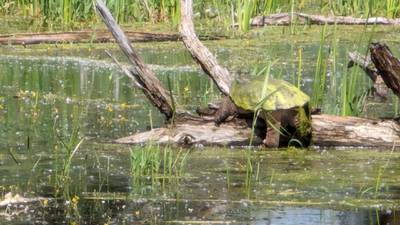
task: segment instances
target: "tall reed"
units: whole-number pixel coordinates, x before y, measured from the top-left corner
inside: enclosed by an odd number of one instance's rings
[[[210,9],[215,9],[218,13],[218,17],[228,21],[235,18],[241,30],[246,31],[249,29],[249,23],[251,18],[256,15],[266,15],[282,11],[289,12],[299,11],[312,13],[321,12],[324,14],[347,15],[369,17],[367,16],[385,16],[390,18],[394,18],[400,16],[400,0],[340,0],[336,1],[328,0],[238,0],[231,1],[225,0],[215,1],[199,0],[194,3],[195,11],[203,15]],[[55,27],[61,25],[65,27],[72,27],[77,23],[86,23],[97,22],[92,0],[61,0],[57,1],[45,0],[0,0],[0,15],[7,16],[16,16],[31,17],[34,19],[43,21],[43,25]],[[141,22],[145,21],[158,22],[169,22],[175,25],[178,24],[180,17],[180,0],[106,0],[107,5],[120,23],[129,23],[134,21]]]
[[[139,147],[131,149],[130,153],[131,165],[131,173],[135,182],[140,184],[143,178],[150,178],[153,184],[158,178],[163,180],[178,179],[182,176],[187,159],[190,151],[181,149],[177,152],[168,147],[162,148],[150,144],[144,147]]]
[[[320,36],[320,43],[317,58],[315,72],[313,80],[313,94],[311,97],[311,105],[315,107],[319,107],[322,105],[324,98],[326,86],[327,59],[326,54],[324,50],[325,48],[325,43],[326,39],[325,35],[326,33],[327,25],[326,25],[322,28]]]

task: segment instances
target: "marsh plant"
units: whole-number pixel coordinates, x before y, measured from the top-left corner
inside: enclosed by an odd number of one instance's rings
[[[84,141],[84,138],[79,138],[79,126],[75,125],[69,139],[65,139],[59,135],[57,131],[55,131],[58,141],[55,147],[59,153],[57,159],[57,165],[55,176],[55,196],[63,200],[63,204],[65,204],[65,213],[70,220],[72,225],[74,222],[76,225],[80,218],[80,215],[78,207],[79,201],[79,195],[78,190],[80,185],[74,184],[71,174],[72,162],[74,157]]]
[[[246,31],[249,27],[249,22],[251,18],[257,15],[266,15],[279,12],[295,12],[300,11],[304,12],[340,15],[347,15],[367,17],[374,16],[383,16],[391,18],[397,18],[400,14],[400,0],[340,0],[336,1],[328,0],[236,0],[222,0],[216,1],[200,0],[195,2],[195,11],[199,13],[200,17],[206,19],[214,19],[216,16],[209,16],[210,12],[217,15],[218,20],[226,21],[237,22],[241,30]],[[97,22],[92,0],[61,0],[57,1],[47,0],[0,0],[0,15],[7,16],[21,16],[39,21],[46,27],[57,27],[59,23],[65,28],[69,28],[81,23],[90,23]],[[180,18],[180,12],[179,8],[180,0],[105,0],[107,5],[120,23],[141,22],[165,22],[177,25]]]
[[[162,147],[153,145],[149,144],[149,145],[142,147],[135,147],[130,150],[131,173],[135,182],[140,183],[145,180],[149,180],[153,183],[157,180],[170,180],[174,179],[177,180],[184,176],[184,170],[188,156],[190,152],[188,149],[184,149],[174,150],[169,147]]]
[[[316,65],[315,72],[313,80],[313,94],[311,97],[311,105],[315,107],[320,107],[322,104],[324,99],[323,99],[325,94],[327,77],[327,58],[325,48],[327,24],[322,28],[320,36],[320,42],[319,49],[317,55]]]
[[[56,191],[56,196],[61,194],[67,199],[71,199],[71,193],[69,189],[69,184],[73,181],[70,174],[72,163],[73,158],[79,149],[85,139],[80,139],[79,134],[79,127],[75,127],[69,139],[70,140],[66,140],[57,134],[58,142],[55,147],[59,152],[59,156],[57,160],[62,162],[56,164],[61,166],[56,169],[55,185]]]

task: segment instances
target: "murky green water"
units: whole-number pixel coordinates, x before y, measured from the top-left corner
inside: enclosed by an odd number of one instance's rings
[[[0,46],[0,189],[3,195],[10,191],[30,197],[48,197],[49,200],[0,208],[0,223],[8,224],[55,223],[80,224],[153,224],[178,223],[199,224],[208,223],[261,224],[399,224],[400,192],[400,154],[386,149],[324,149],[268,151],[253,151],[233,149],[174,149],[175,154],[190,151],[179,176],[153,175],[139,179],[131,174],[130,147],[106,143],[115,138],[162,125],[163,118],[147,101],[142,93],[111,64],[104,53],[107,48],[124,60],[114,45],[88,45],[73,47],[69,45],[34,46],[30,48]],[[298,60],[298,49],[303,48],[302,88],[310,94],[319,44],[320,27],[314,28],[297,28],[298,35],[290,35],[285,28],[268,28],[251,33],[251,39],[205,42],[225,65],[242,74],[264,66],[266,61],[279,59],[274,69],[274,75],[295,83]],[[218,93],[193,62],[180,43],[136,44],[140,52],[165,84],[170,79],[175,98],[182,107],[193,109],[199,104],[203,105],[218,97]],[[327,89],[331,94],[326,99],[323,108],[326,112],[338,112],[336,101],[331,101],[342,87],[334,82],[340,80],[347,62],[346,52],[353,49],[366,49],[359,37],[366,34],[359,28],[339,28],[340,37],[338,43],[338,70]],[[79,137],[86,138],[73,157],[69,176],[72,180],[58,180],[65,164],[68,143],[79,128]],[[399,44],[396,29],[376,28],[373,39],[386,41],[397,56]],[[390,99],[387,103],[368,102],[374,107],[362,113],[369,116],[393,116],[397,112]]]

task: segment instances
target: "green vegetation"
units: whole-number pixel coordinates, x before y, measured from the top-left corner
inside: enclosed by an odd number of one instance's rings
[[[196,16],[205,19],[215,19],[227,25],[238,24],[240,29],[244,31],[248,30],[250,18],[257,15],[265,15],[278,12],[288,12],[299,11],[313,13],[360,16],[364,17],[377,16],[382,16],[393,18],[400,16],[400,0],[345,0],[336,1],[326,0],[301,0],[297,1],[291,0],[225,0],[211,1],[201,0],[194,3]],[[29,18],[35,23],[39,23],[41,26],[53,29],[65,29],[77,27],[81,24],[85,24],[98,23],[93,8],[92,0],[62,0],[58,1],[44,0],[0,0],[0,14],[4,17],[12,17],[16,16],[20,17]],[[179,0],[107,0],[107,4],[117,19],[121,23],[144,22],[166,22],[176,25],[180,19]]]
[[[322,104],[323,98],[325,94],[327,74],[326,75],[327,69],[327,58],[325,54],[326,54],[324,50],[326,46],[325,45],[326,31],[327,25],[326,25],[322,28],[321,35],[320,44],[318,49],[316,65],[315,72],[313,80],[313,92],[312,97],[311,104],[316,107],[320,107]]]
[[[177,152],[168,147],[162,149],[159,147],[151,145],[147,145],[146,147],[136,147],[130,150],[131,169],[131,173],[135,181],[138,182],[151,178],[152,183],[158,179],[166,180],[173,179],[178,179],[182,177],[187,158],[190,151],[185,149],[181,149]]]

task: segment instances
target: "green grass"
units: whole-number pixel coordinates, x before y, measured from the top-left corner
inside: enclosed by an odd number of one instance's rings
[[[163,180],[178,179],[183,176],[184,170],[186,163],[187,158],[190,152],[188,149],[180,149],[179,151],[175,151],[168,147],[161,148],[150,144],[144,147],[136,147],[131,149],[130,153],[131,169],[131,173],[133,177],[135,182],[140,183],[145,180],[150,178],[153,184],[157,180],[161,179]]]
[[[57,196],[62,194],[64,198],[69,199],[71,198],[71,192],[69,189],[72,179],[70,175],[72,160],[82,144],[84,140],[83,138],[80,138],[80,134],[79,129],[80,129],[79,118],[79,110],[74,110],[74,120],[72,130],[68,138],[63,137],[62,131],[56,130],[56,123],[59,121],[55,121],[54,126],[54,134],[57,138],[55,145],[55,150],[59,152],[56,161],[58,161],[57,165],[61,165],[56,168],[55,185],[55,190]]]
[[[199,0],[194,3],[195,11],[202,19],[217,20],[226,24],[238,23],[240,30],[245,31],[249,30],[249,23],[251,18],[257,15],[266,15],[279,12],[294,12],[298,11],[312,13],[316,13],[340,15],[347,15],[367,17],[372,16],[383,16],[391,18],[397,18],[400,14],[400,0],[340,0],[336,1],[326,0],[238,0],[230,1],[226,0],[214,1]],[[68,29],[76,27],[82,23],[89,24],[98,22],[93,6],[92,0],[61,0],[57,1],[45,0],[0,0],[0,15],[5,16],[13,16],[29,18],[45,27],[55,28],[61,25],[62,29]],[[165,22],[172,24],[176,26],[179,22],[180,17],[179,0],[106,0],[107,4],[119,23],[143,22],[150,22],[154,23]],[[217,17],[207,17],[210,10],[215,12]]]
[[[325,50],[326,46],[325,47],[327,25],[323,26],[325,27],[322,27],[320,38],[320,42],[319,49],[317,55],[316,66],[313,81],[313,90],[311,98],[311,105],[314,107],[320,107],[322,106],[325,94],[327,77],[326,78],[327,70],[327,54]]]

